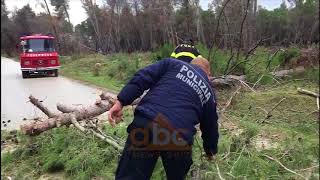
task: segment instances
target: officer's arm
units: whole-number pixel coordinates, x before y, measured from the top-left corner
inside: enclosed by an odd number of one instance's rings
[[[165,59],[165,60],[157,62],[157,63],[150,65],[138,71],[134,76],[128,83],[121,91],[117,96],[119,101],[120,101],[123,106],[131,104],[134,100],[142,95],[145,90],[149,89],[156,83],[157,83],[162,76],[167,70],[167,67],[169,63],[168,59]]]
[[[204,105],[204,116],[202,120],[200,122],[200,128],[202,132],[203,146],[205,151],[207,155],[211,156],[217,153],[218,148],[217,148],[219,136],[218,127],[218,117],[216,109],[216,104],[213,100],[208,102]]]

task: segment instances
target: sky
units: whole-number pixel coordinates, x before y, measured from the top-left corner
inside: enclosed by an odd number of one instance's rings
[[[69,10],[70,20],[74,25],[79,24],[87,18],[86,12],[85,11],[82,6],[82,4],[80,0],[70,0],[69,3],[70,8]],[[44,2],[41,0],[5,0],[6,5],[8,10],[12,12],[13,10],[17,8],[19,9],[28,4],[30,4],[30,7],[37,13],[44,12],[44,10],[39,4],[39,2]],[[258,5],[259,5],[269,10],[275,9],[275,8],[279,7],[282,2],[282,0],[258,0]],[[208,9],[208,3],[212,0],[200,0],[200,4],[203,10],[204,9]],[[104,0],[96,0],[96,1],[98,5],[102,5],[102,4]],[[53,11],[53,6],[49,8]],[[46,1],[49,3],[50,1],[51,0]]]

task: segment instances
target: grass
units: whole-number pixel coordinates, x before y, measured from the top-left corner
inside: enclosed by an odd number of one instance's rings
[[[319,179],[319,167],[312,167],[319,163],[319,146],[317,114],[312,113],[316,108],[315,99],[307,96],[298,94],[295,87],[303,87],[313,91],[318,88],[315,83],[303,81],[284,81],[282,85],[266,89],[262,89],[257,92],[243,92],[235,97],[231,105],[219,120],[221,124],[220,129],[219,151],[214,162],[207,162],[205,159],[201,160],[201,148],[195,143],[193,147],[193,157],[194,163],[189,172],[187,179],[191,179],[191,175],[199,171],[201,179],[216,179],[218,175],[216,163],[219,167],[221,175],[226,179],[299,179],[299,177],[287,171],[276,162],[269,159],[264,155],[272,156],[277,159],[288,168],[311,179]],[[35,137],[26,137],[19,134],[20,147],[12,153],[3,154],[1,160],[1,177],[14,175],[18,179],[28,178],[33,179],[45,173],[64,171],[67,179],[89,179],[95,177],[105,179],[113,178],[120,154],[110,146],[91,136],[83,134],[72,128],[61,127],[51,130]],[[126,138],[126,127],[131,122],[133,114],[132,108],[125,109],[124,123],[113,129],[106,123],[104,131],[109,135],[116,136],[122,140]],[[287,98],[272,113],[272,117],[265,123],[260,122],[265,118],[265,114],[259,107],[269,110],[282,98]],[[165,179],[165,172],[159,159],[154,172],[152,179]],[[218,102],[221,106],[230,92],[218,91]],[[257,146],[258,139],[265,139],[266,149],[262,149]],[[273,148],[267,148],[269,143],[278,145]],[[1,138],[5,138],[6,134],[2,132]],[[241,128],[241,133],[233,133]],[[197,138],[201,145],[201,138],[197,136]],[[234,126],[228,126],[231,122]]]
[[[201,138],[197,135],[200,146],[195,142],[193,149],[193,164],[186,179],[191,179],[192,174],[199,174],[200,179],[218,179],[217,164],[222,178],[229,179],[300,179],[302,178],[286,170],[276,161],[268,159],[266,155],[270,156],[278,160],[288,168],[310,179],[319,179],[319,147],[319,124],[315,98],[296,93],[298,87],[318,92],[319,69],[309,68],[302,74],[293,74],[290,78],[275,80],[267,75],[271,70],[281,66],[285,58],[298,56],[296,49],[288,50],[285,55],[280,53],[271,58],[266,48],[259,48],[249,61],[234,72],[240,72],[244,70],[250,83],[254,83],[263,75],[256,92],[247,91],[242,88],[241,93],[234,97],[231,104],[219,119],[220,127],[219,151],[214,162],[209,162],[202,158]],[[61,127],[46,132],[36,137],[29,137],[19,134],[20,147],[11,153],[2,153],[1,164],[1,177],[8,176],[13,176],[17,179],[35,179],[43,174],[57,172],[64,172],[66,179],[113,179],[120,153],[113,148],[88,134],[83,134],[72,128]],[[171,45],[166,45],[157,52],[149,53],[118,54],[103,56],[98,54],[61,57],[61,73],[66,76],[116,91],[119,91],[135,72],[139,69],[170,53]],[[133,118],[133,112],[131,108],[127,108],[124,113],[124,122],[120,123],[115,129],[106,124],[104,130],[106,134],[116,137],[124,141],[127,135],[126,128]],[[223,75],[229,57],[228,52],[217,50],[211,63],[213,75]],[[217,89],[218,108],[222,108],[235,89]],[[159,159],[151,179],[165,179],[165,172]],[[271,116],[265,121],[266,113],[263,111],[270,111],[282,98],[286,98],[281,104],[271,112]],[[197,45],[204,57],[208,56],[208,49]],[[7,139],[9,133],[1,131],[1,139]],[[100,63],[101,67],[95,69],[96,63]],[[270,69],[266,68],[270,61]]]
[[[60,70],[61,74],[71,78],[84,81],[102,87],[117,91],[119,91],[129,79],[137,70],[146,65],[152,63],[150,53],[136,53],[129,56],[122,54],[117,54],[113,55],[105,56],[98,54],[93,54],[88,56],[82,57],[64,57],[60,59],[62,66]],[[101,66],[99,69],[99,75],[95,75],[95,66],[98,62]]]
[[[18,54],[15,54],[12,56],[7,55],[9,54],[3,53],[2,52],[1,57],[5,57],[13,60],[19,62],[20,61],[19,56]]]

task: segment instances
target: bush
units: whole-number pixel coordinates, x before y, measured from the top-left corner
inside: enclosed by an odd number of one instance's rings
[[[141,58],[137,56],[132,57],[128,58],[124,56],[120,55],[116,57],[109,60],[108,61],[106,65],[106,75],[117,80],[119,80],[123,82],[127,82],[139,69],[140,68],[140,64]]]
[[[203,57],[206,58],[208,58],[209,54],[209,49],[206,47],[207,46],[201,43],[196,44],[195,46]]]
[[[170,43],[166,43],[157,50],[156,51],[155,53],[154,51],[153,58],[155,60],[161,60],[161,59],[170,57],[171,53],[173,52],[175,47],[171,44]]]
[[[300,56],[300,52],[298,48],[294,47],[291,47],[289,48],[285,51],[281,52],[278,57],[279,59],[281,67],[282,66],[286,66],[286,65],[294,63],[295,58]]]
[[[306,69],[305,72],[301,73],[303,74],[299,73],[293,74],[293,78],[298,78],[296,79],[303,77],[306,79],[307,79],[313,82],[319,83],[319,69],[309,68],[310,69]]]
[[[228,61],[230,57],[230,55],[229,53],[219,49],[218,50],[213,48],[210,59],[211,73],[214,77],[215,76],[223,75],[227,66]],[[209,60],[209,49],[203,44],[200,43],[196,45],[196,47],[199,51],[201,55],[205,58]]]

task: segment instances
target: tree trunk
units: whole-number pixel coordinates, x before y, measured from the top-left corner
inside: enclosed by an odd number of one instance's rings
[[[205,40],[202,27],[201,16],[201,11],[200,13],[201,9],[199,4],[199,0],[196,0],[195,3],[195,5],[197,10],[196,10],[197,26],[197,35],[198,41],[199,41],[205,44]]]
[[[105,94],[101,94],[100,96],[100,100],[97,100],[95,104],[94,105],[81,108],[67,107],[63,105],[58,104],[57,109],[63,113],[55,115],[54,115],[46,108],[46,112],[42,110],[44,109],[42,108],[38,108],[41,110],[46,114],[48,115],[49,118],[45,118],[38,120],[34,122],[28,123],[21,126],[21,129],[24,134],[31,135],[38,135],[43,132],[62,125],[68,125],[72,123],[72,116],[74,115],[77,121],[80,121],[88,119],[100,115],[109,110],[112,106],[114,102],[114,97],[113,95]],[[35,98],[32,96],[30,96],[30,100]],[[44,105],[39,105],[33,104],[37,106],[42,106]],[[33,101],[32,103],[36,102],[37,101]],[[54,116],[49,116],[50,115],[48,114],[52,115]]]
[[[73,31],[72,26],[70,19],[70,17],[67,9],[65,4],[63,4],[63,7],[65,12],[67,16],[68,21],[70,25],[70,27],[71,33]]]
[[[81,0],[84,7],[88,14],[89,20],[91,23],[93,27],[94,31],[96,35],[96,42],[98,46],[98,51],[102,46],[102,40],[99,28],[99,26],[96,14],[95,13],[95,8],[93,2],[90,0]]]
[[[53,21],[53,17],[52,16],[46,0],[44,0],[48,14],[49,14],[50,18],[51,25],[53,30],[56,37],[57,44],[58,48],[58,52],[59,50],[62,54],[61,49],[61,47],[59,35],[56,29],[56,27]]]
[[[246,7],[244,11],[244,15],[241,23],[239,35],[239,40],[237,53],[236,58],[237,62],[238,61],[240,57],[240,50],[242,45],[243,35],[244,24],[247,17],[249,5],[250,4],[250,0],[247,0]]]

